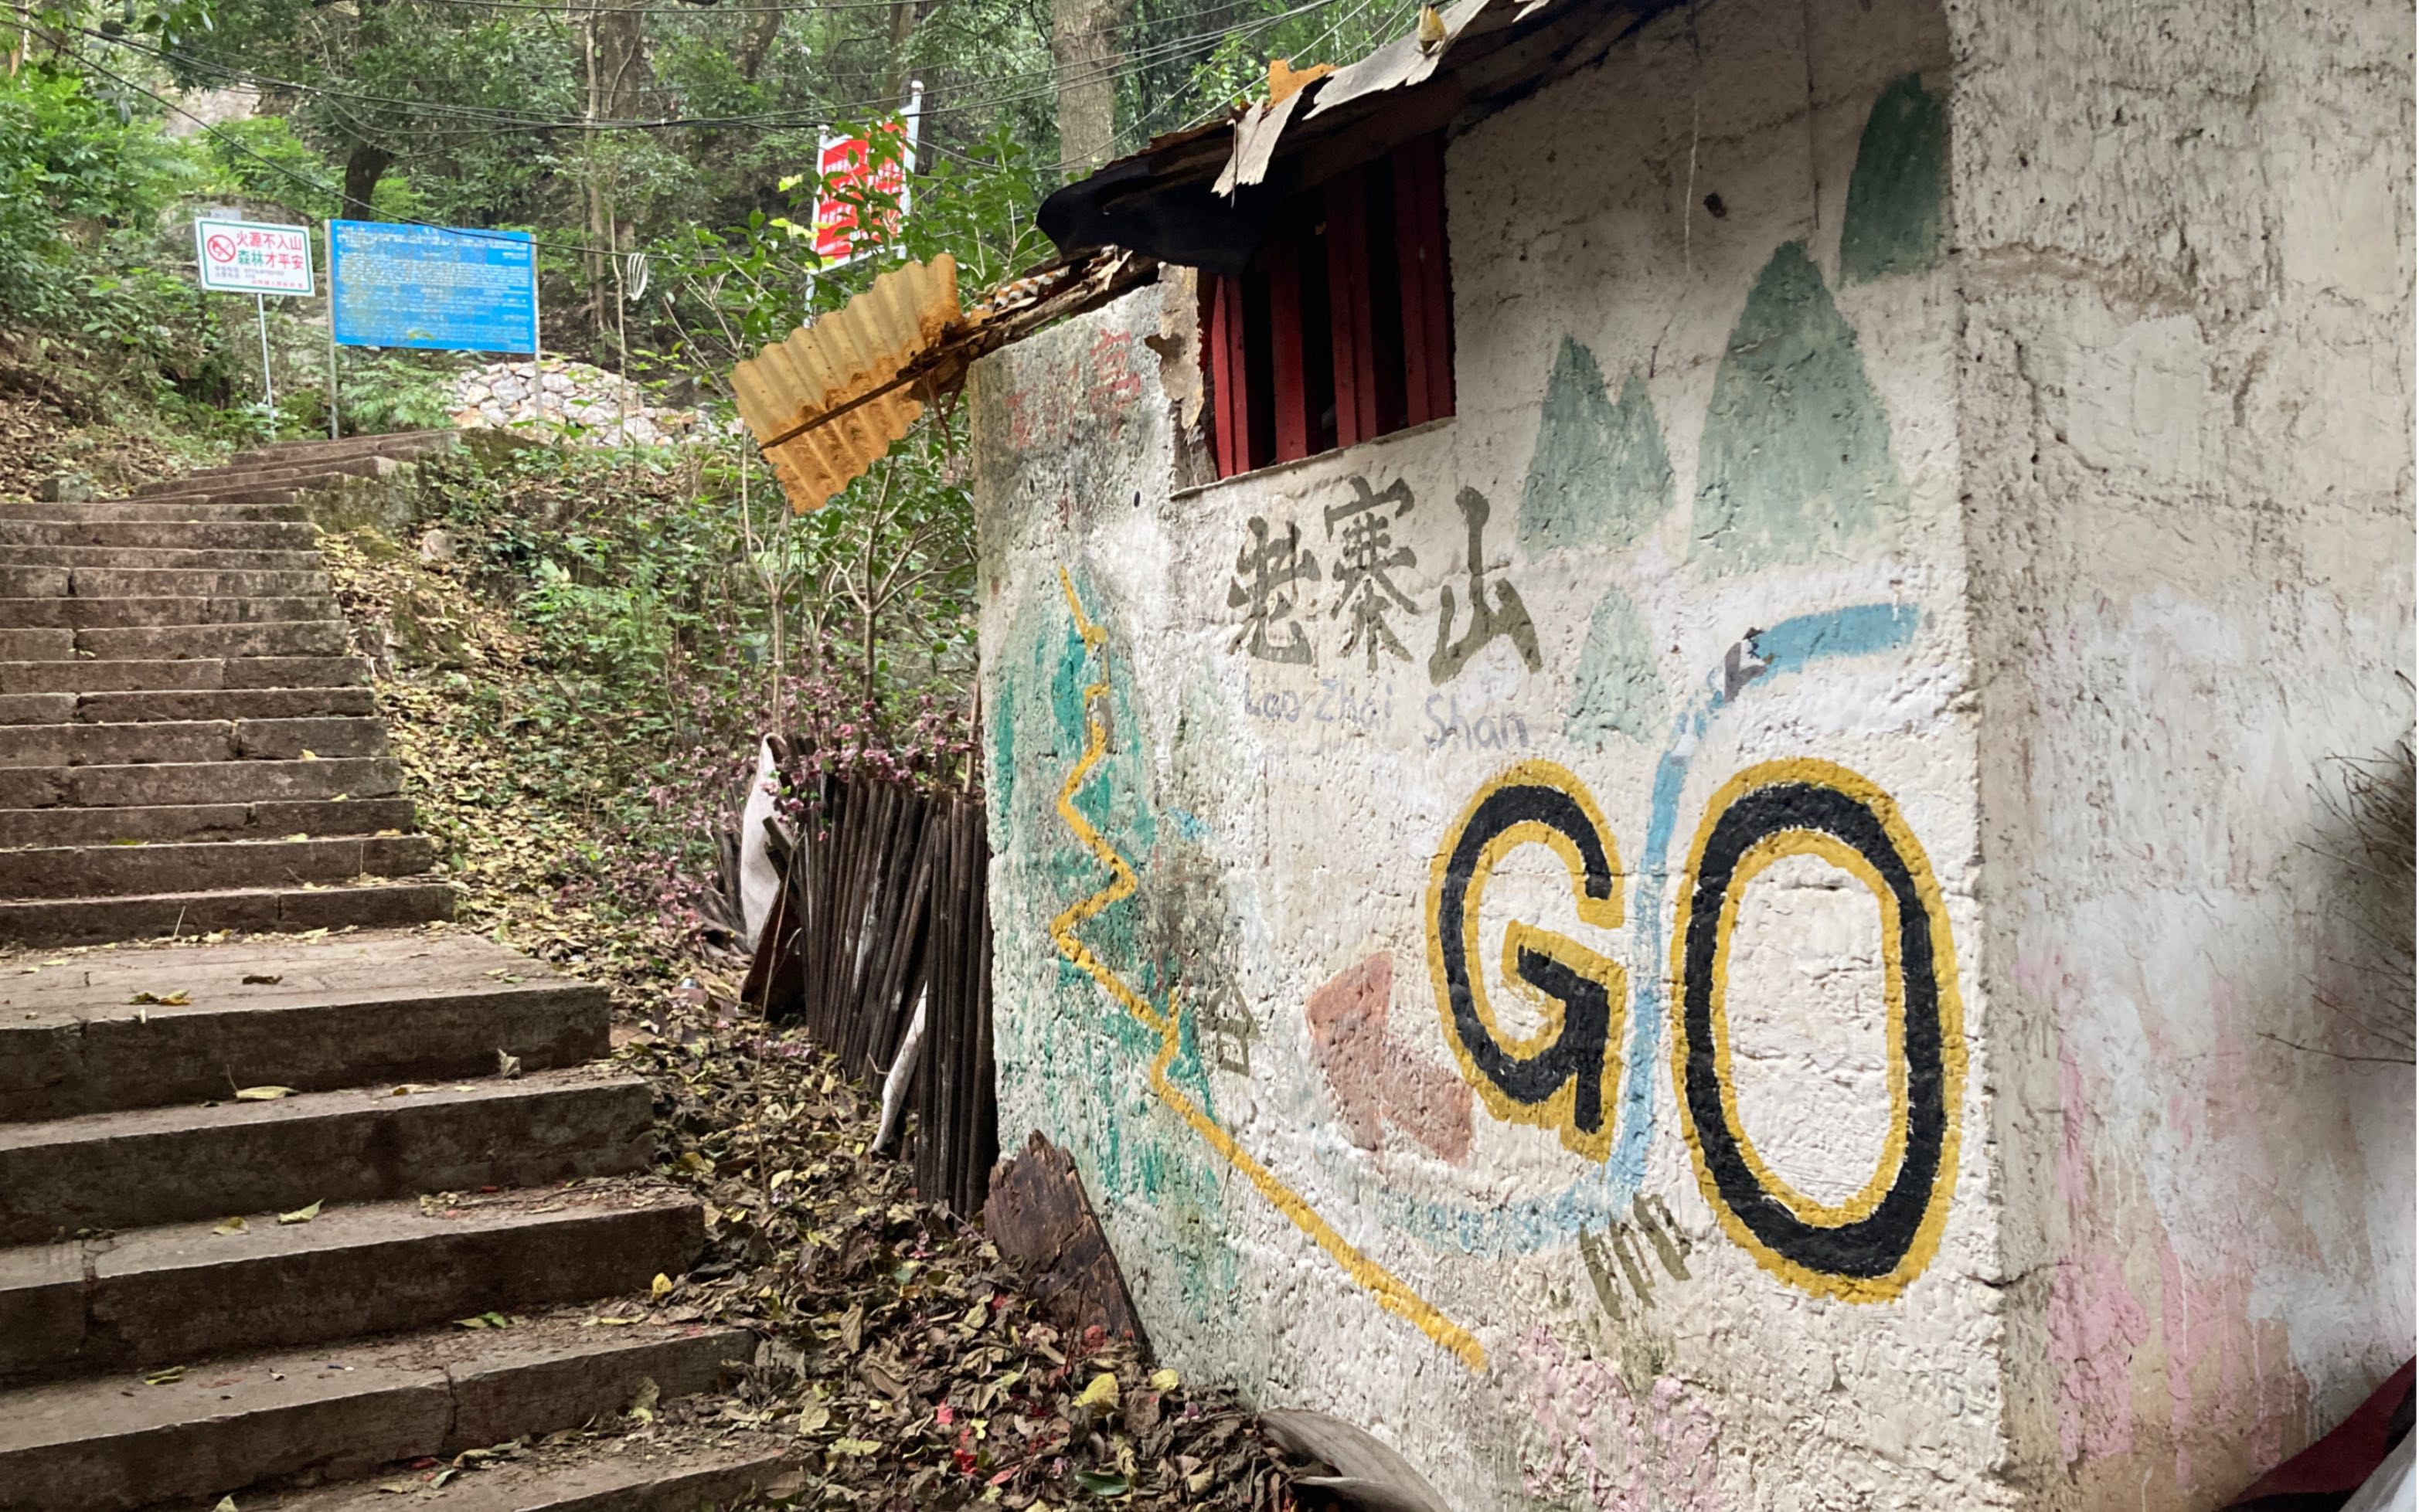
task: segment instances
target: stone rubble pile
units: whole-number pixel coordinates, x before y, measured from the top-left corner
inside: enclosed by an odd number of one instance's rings
[[[463,429],[521,427],[581,427],[566,433],[571,439],[598,447],[707,439],[718,429],[701,410],[655,405],[641,386],[593,365],[564,359],[546,359],[538,362],[498,362],[466,372],[455,379],[449,405],[453,424]]]

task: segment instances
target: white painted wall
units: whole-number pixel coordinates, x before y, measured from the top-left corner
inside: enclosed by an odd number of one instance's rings
[[[1193,335],[1189,287],[1145,293],[984,361],[974,382],[1003,1140],[1038,1128],[1071,1150],[1169,1363],[1365,1425],[1401,1449],[1457,1508],[2211,1506],[2344,1408],[2411,1347],[2410,1077],[2276,1049],[2260,1031],[2320,1032],[2308,1002],[2331,928],[2311,786],[2324,755],[2372,752],[2406,723],[2411,611],[2407,235],[2380,256],[2365,199],[2330,188],[2332,223],[2284,204],[2314,192],[2287,143],[2396,144],[2368,174],[2407,221],[2409,61],[2373,38],[2308,49],[2298,103],[2226,74],[2173,89],[2150,23],[1894,1],[1802,8],[1739,2],[1662,17],[1606,62],[1460,135],[1447,156],[1461,412],[1452,421],[1201,489],[1172,490]],[[1884,1280],[1780,1261],[1708,1175],[1675,1085],[1672,943],[1703,820],[1733,774],[1817,761],[1922,859],[1936,904],[1965,1068],[1931,1222]],[[1775,1185],[1834,1206],[1920,1162],[1898,1153],[1884,910],[1838,855],[1788,854],[1737,891],[1726,971],[1732,1117]],[[1543,843],[1508,848],[1479,909],[1479,964],[1500,1042],[1550,1036],[1556,1020],[1505,977],[1502,941],[1518,922],[1626,972],[1598,1126],[1510,1092],[1464,1053],[1431,962],[1438,853],[1483,791],[1548,779],[1593,804],[1620,860],[1616,924]],[[1385,502],[1395,654],[1355,643],[1344,554],[1357,480]],[[1535,634],[1534,667],[1509,634],[1434,669],[1431,654],[1470,627],[1465,488],[1484,496],[1487,591],[1515,588]],[[1263,644],[1309,648],[1308,664],[1252,654],[1254,519],[1318,561]],[[2100,111],[2154,96],[2156,167],[2119,183]],[[1955,146],[1928,210],[1919,162],[1927,109]],[[2230,188],[2266,173],[2277,206],[2255,215]],[[2190,128],[2218,129],[2232,156],[2201,167]],[[2258,257],[2213,230],[2267,227]]]
[[[2410,1012],[2411,986],[2367,974],[2339,826],[2323,799],[2333,757],[2376,757],[2411,727],[2411,18],[2407,5],[2059,5],[1956,9],[1955,204],[1966,319],[1960,387],[1980,664],[1988,941],[1974,954],[1994,1001],[2023,1030],[1993,1118],[2008,1168],[2012,1438],[2043,1506],[2210,1507],[2341,1417],[2412,1352],[2412,1084],[2410,1067],[2343,1059],[2380,1048],[2351,1021],[2362,1011]]]

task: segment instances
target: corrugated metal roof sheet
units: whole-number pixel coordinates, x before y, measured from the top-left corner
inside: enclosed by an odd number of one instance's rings
[[[896,383],[911,363],[936,344],[960,315],[956,264],[946,253],[928,265],[910,263],[881,275],[849,303],[738,365],[732,376],[740,415],[780,480],[794,510],[802,512],[819,508],[865,471],[907,432],[924,406],[915,386]]]

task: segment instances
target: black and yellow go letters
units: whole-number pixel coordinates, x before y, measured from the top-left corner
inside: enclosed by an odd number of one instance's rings
[[[1774,1274],[1817,1295],[1874,1302],[1897,1296],[1936,1254],[1955,1183],[1965,1057],[1953,942],[1942,896],[1922,849],[1887,793],[1857,773],[1826,761],[1795,758],[1748,768],[1714,794],[1691,847],[1672,935],[1672,1070],[1683,1127],[1704,1196],[1727,1233]],[[1597,928],[1622,923],[1618,851],[1594,800],[1573,773],[1548,761],[1524,761],[1483,785],[1445,836],[1432,865],[1428,912],[1429,960],[1448,1040],[1466,1077],[1499,1118],[1557,1129],[1565,1147],[1591,1159],[1606,1158],[1612,1136],[1606,1110],[1622,1077],[1624,969],[1570,939],[1516,922],[1506,929],[1502,976],[1549,1001],[1540,1033],[1508,1042],[1488,1002],[1480,955],[1479,907],[1488,876],[1505,854],[1531,842],[1552,848],[1570,871],[1579,920]],[[1739,1118],[1730,1046],[1729,956],[1740,904],[1752,878],[1784,856],[1813,855],[1859,879],[1874,896],[1882,920],[1889,1120],[1884,1153],[1864,1187],[1840,1203],[1824,1203],[1794,1188],[1761,1158]]]
[[[1432,864],[1428,907],[1429,964],[1449,1043],[1466,1077],[1499,1118],[1556,1129],[1567,1149],[1598,1161],[1610,1153],[1609,1094],[1618,1084],[1626,975],[1617,964],[1566,938],[1516,921],[1505,931],[1503,976],[1543,1000],[1545,1026],[1537,1034],[1508,1041],[1488,1000],[1481,957],[1480,906],[1489,877],[1503,857],[1523,845],[1543,844],[1558,853],[1570,873],[1579,918],[1592,927],[1618,928],[1623,917],[1617,850],[1602,815],[1578,778],[1553,762],[1519,762],[1483,786],[1450,830]]]
[[[1896,1296],[1935,1253],[1954,1186],[1965,1057],[1953,944],[1942,897],[1922,849],[1886,793],[1852,771],[1824,761],[1795,759],[1759,765],[1736,774],[1711,801],[1692,846],[1673,933],[1673,1080],[1702,1188],[1727,1232],[1771,1271],[1816,1294],[1872,1302]],[[1739,904],[1756,874],[1792,854],[1818,856],[1865,883],[1881,911],[1890,1116],[1884,1154],[1864,1187],[1839,1204],[1824,1204],[1794,1189],[1760,1158],[1738,1116],[1731,1062],[1728,964]]]

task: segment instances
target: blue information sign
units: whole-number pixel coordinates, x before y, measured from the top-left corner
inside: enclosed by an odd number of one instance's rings
[[[533,353],[538,350],[535,249],[530,234],[336,220],[330,222],[335,342],[345,345]]]

